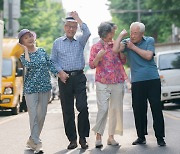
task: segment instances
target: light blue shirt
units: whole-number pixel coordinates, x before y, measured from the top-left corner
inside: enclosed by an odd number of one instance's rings
[[[81,27],[80,27],[83,33],[83,34],[79,36],[75,39],[74,37],[73,40],[69,40],[66,36],[61,36],[63,37],[58,38],[54,41],[52,50],[51,59],[54,63],[55,66],[59,73],[62,70],[70,71],[77,70],[83,70],[85,65],[84,52],[83,52],[87,41],[91,34],[86,24],[84,22]]]
[[[24,82],[24,94],[28,94],[42,92],[46,92],[52,89],[51,85],[50,76],[49,70],[50,71],[55,75],[58,73],[49,57],[43,48],[38,48],[36,52],[30,53],[29,52],[30,61],[29,63],[26,59],[25,61],[25,57],[24,53],[20,58],[22,63],[26,69],[26,72]]]
[[[146,80],[159,79],[159,76],[156,64],[153,57],[151,60],[147,60],[143,58],[135,52],[128,48],[125,48],[125,52],[127,52],[129,61],[130,62],[131,74],[131,82],[145,81]],[[135,45],[140,48],[144,50],[149,50],[147,51],[151,52],[155,53],[154,40],[154,38],[150,37],[146,37],[144,36],[141,42],[136,44]],[[130,39],[125,39],[128,40]]]

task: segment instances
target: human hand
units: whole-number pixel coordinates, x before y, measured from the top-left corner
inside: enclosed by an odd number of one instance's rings
[[[70,11],[70,16],[71,16],[77,21],[80,19],[78,13],[76,11],[72,11],[71,13]]]
[[[103,56],[105,55],[106,51],[103,49],[102,49],[98,52],[97,57],[101,62]]]
[[[119,35],[123,38],[124,37],[128,35],[128,33],[124,28],[120,33]]]
[[[124,43],[120,42],[120,44],[119,51],[123,51],[124,50],[126,45]]]
[[[69,77],[69,75],[65,72],[63,70],[58,73],[58,77],[60,78],[63,83],[67,83],[66,82]]]
[[[133,50],[133,49],[135,46],[131,41],[127,41],[126,44],[128,48]]]
[[[25,52],[28,51],[28,48],[22,44],[20,43],[17,44],[19,45],[23,48]]]
[[[128,91],[132,91],[131,90],[132,85],[129,79],[124,80],[126,81],[126,86],[128,90]]]
[[[71,13],[70,11],[70,16],[71,16],[77,21],[80,26],[83,24],[81,23],[83,23],[78,14],[76,11],[72,11]]]

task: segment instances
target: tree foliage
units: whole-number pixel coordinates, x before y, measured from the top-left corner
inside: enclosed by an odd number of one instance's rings
[[[37,33],[38,41],[38,46],[46,47],[45,48],[49,53],[52,47],[53,40],[60,36],[63,32],[62,27],[62,17],[64,17],[64,10],[62,9],[62,5],[59,3],[52,2],[51,0],[45,0],[47,1],[41,0],[24,0],[26,1],[21,1],[21,7],[22,9],[21,14],[22,16],[19,21],[21,26],[20,29],[25,28],[31,29]]]
[[[141,22],[143,22],[146,26],[146,35],[149,35],[154,37],[157,43],[158,42],[168,42],[171,36],[171,32],[172,32],[171,28],[172,24],[175,24],[176,26],[180,26],[180,20],[179,22],[178,18],[180,15],[180,1],[178,0],[163,0],[159,1],[155,0],[148,1],[150,0],[139,0],[140,2],[140,9],[142,12],[140,13],[141,17]],[[113,21],[117,24],[120,29],[127,28],[127,26],[129,30],[129,26],[132,22],[137,21],[137,12],[132,12],[132,10],[137,10],[137,0],[125,0],[127,1],[121,0],[109,0],[110,4],[109,6],[110,10],[130,10],[129,12],[123,13],[113,13],[113,11],[111,11],[112,17],[113,17]]]
[[[64,11],[60,2],[56,2],[52,0],[21,0],[21,16],[19,19],[20,26],[19,30],[26,28],[36,32],[37,36],[37,42],[38,46],[45,48],[47,52],[50,52],[52,47],[53,41],[58,37],[63,34],[63,24],[62,19],[64,16]],[[0,4],[2,3],[3,5],[3,0],[0,0]]]

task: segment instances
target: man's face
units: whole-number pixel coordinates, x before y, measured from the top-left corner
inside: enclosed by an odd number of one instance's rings
[[[77,22],[68,22],[70,21],[66,22],[64,26],[64,30],[66,34],[66,36],[70,39],[72,39],[74,36],[77,30]]]
[[[143,32],[140,32],[140,28],[137,26],[132,26],[130,30],[130,39],[132,43],[139,43],[141,41],[144,34]]]

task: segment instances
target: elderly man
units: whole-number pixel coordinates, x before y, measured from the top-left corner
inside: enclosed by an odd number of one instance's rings
[[[60,78],[58,80],[59,89],[60,93],[60,97],[63,115],[64,124],[65,130],[66,135],[70,143],[66,149],[73,149],[77,147],[77,137],[75,121],[74,104],[74,97],[76,100],[76,108],[78,112],[78,125],[79,143],[83,149],[89,148],[85,138],[89,136],[89,131],[90,127],[89,120],[88,116],[89,116],[87,104],[86,83],[86,79],[85,75],[83,71],[85,64],[84,55],[83,51],[87,41],[90,36],[90,32],[86,24],[82,22],[78,15],[76,11],[72,11],[69,15],[65,20],[64,27],[65,35],[55,40],[53,46],[52,52],[51,59],[54,63],[57,70],[58,70]],[[78,27],[78,23],[83,34],[76,38],[74,37]]]
[[[114,46],[113,51],[116,52],[121,52],[125,46],[124,52],[127,52],[130,63],[131,72],[132,80],[131,78],[132,86],[132,105],[134,114],[135,122],[136,129],[138,138],[132,143],[133,145],[142,144],[146,144],[146,140],[145,135],[147,135],[147,101],[149,101],[152,113],[153,119],[153,126],[157,140],[157,144],[160,146],[165,146],[166,144],[164,140],[165,133],[164,126],[164,120],[162,112],[162,109],[160,101],[161,93],[161,85],[159,76],[156,65],[153,58],[155,51],[154,42],[154,38],[144,36],[145,28],[145,24],[138,22],[133,22],[130,26],[130,38],[124,40],[124,45],[121,41],[121,34],[117,39]]]

